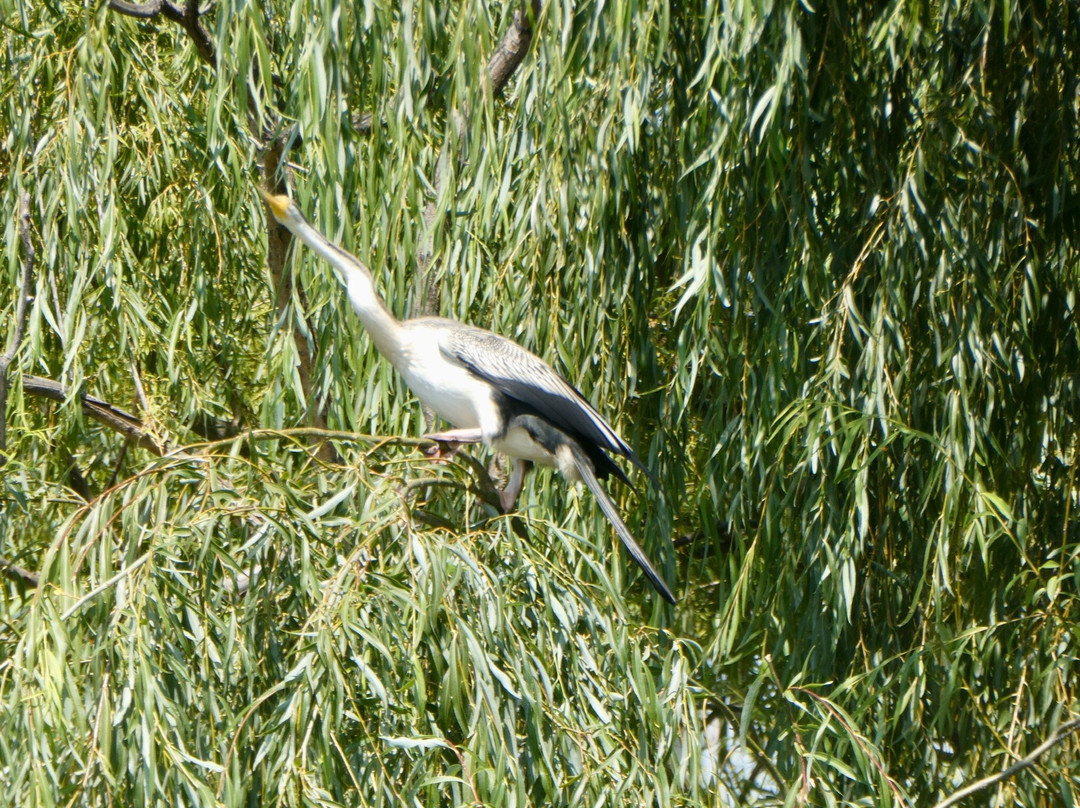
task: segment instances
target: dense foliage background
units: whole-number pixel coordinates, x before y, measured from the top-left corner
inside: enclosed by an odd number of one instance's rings
[[[157,17],[133,18],[125,5],[0,0],[3,339],[12,359],[0,493],[0,549],[8,574],[0,601],[0,784],[16,805],[648,804],[929,805],[1030,755],[1030,762],[977,794],[974,805],[1074,805],[1080,796],[1078,625],[1080,617],[1078,237],[1080,11],[1074,2],[543,2],[530,51],[503,92],[485,70],[518,5],[480,2],[217,2],[197,21],[166,1]],[[421,452],[422,413],[361,332],[327,269],[299,250],[276,278],[258,186],[273,139],[293,164],[292,192],[315,224],[371,264],[392,310],[418,311],[417,275],[430,246],[442,313],[505,333],[547,358],[603,410],[661,478],[661,492],[619,492],[628,522],[676,581],[680,606],[668,609],[625,558],[591,498],[545,471],[531,477],[516,516],[499,517],[487,502],[486,453],[436,465]],[[24,334],[16,333],[26,259],[20,221],[35,253]],[[103,408],[128,426],[128,438],[100,422]]]

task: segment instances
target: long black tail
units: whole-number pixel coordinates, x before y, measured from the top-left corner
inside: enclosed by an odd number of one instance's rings
[[[597,499],[605,516],[613,526],[620,539],[636,563],[641,567],[652,584],[662,597],[673,606],[677,600],[621,518],[609,496],[598,480],[593,462],[578,441],[539,416],[529,413],[522,413],[512,419],[510,427],[523,427],[533,439],[555,456],[561,471],[565,474],[575,470]],[[563,464],[566,450],[570,452],[574,469],[564,468]],[[600,456],[606,458],[601,451]]]
[[[625,524],[609,496],[596,477],[590,461],[581,449],[572,441],[567,441],[567,445],[573,454],[576,468],[581,478],[596,498],[604,514],[611,523],[623,544],[634,560],[642,569],[660,595],[672,605],[676,605],[676,599],[644,551]]]

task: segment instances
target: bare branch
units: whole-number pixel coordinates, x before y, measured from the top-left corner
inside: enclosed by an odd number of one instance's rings
[[[183,26],[192,39],[201,58],[208,64],[216,69],[216,54],[213,41],[207,29],[201,24],[198,0],[188,0],[184,12]]]
[[[19,212],[19,231],[23,254],[23,270],[13,329],[9,334],[6,350],[0,357],[0,467],[6,461],[3,454],[6,450],[6,409],[10,379],[8,373],[11,364],[21,345],[25,331],[36,254],[31,238],[30,229],[29,194],[24,192],[21,197]]]
[[[126,0],[110,0],[109,5],[111,9],[124,15],[142,19],[151,19],[162,13],[168,18],[178,22],[182,19],[182,12],[166,0],[149,0],[143,4],[127,2]]]
[[[506,32],[488,63],[488,76],[494,96],[499,96],[523,59],[532,41],[534,21],[539,17],[542,6],[541,0],[523,0],[521,6],[514,14],[512,24]]]
[[[13,355],[21,342],[25,331],[30,295],[30,286],[33,276],[33,270],[36,256],[36,252],[31,239],[30,198],[29,194],[24,192],[20,201],[20,224],[19,228],[20,240],[24,255],[22,284],[16,319],[16,327],[6,353]]]
[[[286,267],[287,254],[292,238],[290,232],[268,214],[267,219],[268,251],[268,264],[275,286],[278,311],[285,314],[292,298],[294,278]],[[308,408],[308,425],[317,429],[326,429],[325,401],[315,400],[311,379],[314,361],[311,347],[302,329],[296,326],[293,331],[298,360],[298,373]],[[278,135],[270,144],[264,158],[264,176],[268,187],[276,193],[285,193],[288,182],[287,165],[284,159],[284,153],[288,143],[289,132]],[[331,463],[336,457],[332,443],[320,442],[318,450],[319,459]],[[303,304],[304,297],[302,288],[299,295]]]
[[[280,312],[287,304],[292,294],[292,279],[286,271],[286,260],[291,242],[291,233],[271,216],[266,215],[268,243],[267,261],[275,289],[277,306]],[[266,187],[277,195],[287,193],[290,172],[284,155],[288,142],[286,134],[280,134],[269,143],[263,159],[263,173]]]
[[[965,786],[937,804],[934,808],[948,808],[970,795],[1008,779],[1023,770],[1032,767],[1040,757],[1080,727],[1080,719],[1074,719],[1059,726],[1047,739],[1028,755],[1000,772],[986,777]]]
[[[200,10],[197,0],[188,0],[184,8],[179,7],[168,0],[149,0],[145,3],[136,3],[125,0],[109,0],[109,8],[123,15],[143,19],[151,19],[161,16],[182,26],[192,40],[201,59],[216,70],[216,52],[213,41],[208,31],[200,20],[201,16],[207,13],[213,8],[213,3]]]
[[[93,396],[84,393],[79,396],[83,413],[110,428],[120,433],[140,446],[158,455],[164,455],[169,449],[167,443],[161,442],[147,430],[139,419],[125,411]],[[61,383],[54,380],[36,376],[24,376],[22,382],[23,392],[61,402],[68,400],[69,392]]]

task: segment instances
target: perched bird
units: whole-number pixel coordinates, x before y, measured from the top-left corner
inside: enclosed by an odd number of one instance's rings
[[[555,467],[570,481],[582,480],[592,492],[626,548],[664,599],[675,604],[673,594],[621,518],[600,480],[612,476],[629,483],[627,477],[607,454],[621,455],[648,474],[649,470],[607,422],[581,395],[545,362],[511,340],[479,328],[438,317],[396,320],[376,292],[371,272],[365,264],[328,240],[306,220],[296,204],[286,195],[273,195],[258,189],[275,219],[332,266],[347,291],[350,303],[381,354],[395,367],[415,396],[455,428],[424,436],[438,442],[456,444],[482,442],[515,460],[511,477],[499,498],[504,511],[511,511],[521,490],[526,472],[532,463]]]

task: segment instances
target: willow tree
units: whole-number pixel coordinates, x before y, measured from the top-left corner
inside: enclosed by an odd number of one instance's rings
[[[3,211],[0,461],[0,771],[16,804],[935,804],[972,794],[993,804],[1075,803],[1080,789],[1076,639],[1080,577],[1076,466],[1080,338],[1077,333],[1080,20],[1070,2],[714,3],[353,3],[84,5],[0,0]],[[624,556],[592,499],[545,472],[533,476],[515,514],[499,514],[490,496],[505,468],[481,450],[438,464],[424,454],[425,415],[373,349],[329,273],[269,224],[254,188],[287,186],[317,227],[368,262],[396,314],[435,311],[507,334],[550,361],[613,421],[660,479],[659,489],[619,492],[626,520],[677,581],[678,607],[663,605]]]

